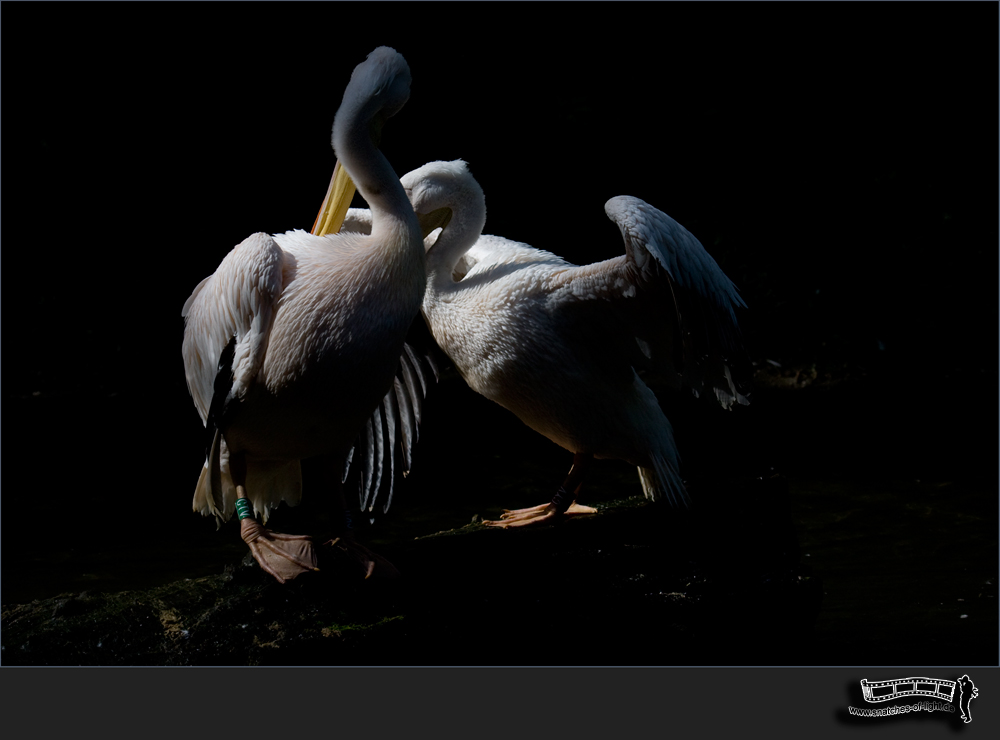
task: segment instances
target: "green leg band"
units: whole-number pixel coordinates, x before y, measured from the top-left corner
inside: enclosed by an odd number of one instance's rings
[[[241,498],[236,500],[236,509],[239,519],[241,520],[249,518],[253,518],[253,512],[252,507],[248,499],[244,498]]]

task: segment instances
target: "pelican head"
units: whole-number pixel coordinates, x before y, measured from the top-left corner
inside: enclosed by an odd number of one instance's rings
[[[366,153],[363,158],[354,162],[363,170],[370,169],[364,162],[369,158],[379,159],[370,149],[379,145],[383,124],[404,106],[410,95],[411,72],[403,56],[391,48],[382,46],[376,49],[353,71],[334,121],[332,136],[332,145],[338,160],[326,195],[312,230],[313,234],[322,235],[339,232],[355,191],[355,185],[342,163],[351,152]],[[370,191],[379,192],[378,185],[374,182],[366,184]],[[367,121],[367,130],[357,125],[358,121]],[[367,134],[370,142],[359,140]]]
[[[334,150],[339,154],[346,132],[347,122],[356,116],[370,120],[370,134],[374,143],[378,145],[382,126],[387,119],[398,113],[408,100],[410,94],[411,76],[409,67],[402,55],[390,48],[382,46],[372,51],[363,63],[355,68],[344,94],[342,104],[335,118],[332,137]]]
[[[428,163],[404,175],[400,180],[416,214],[425,238],[436,228],[446,228],[457,212],[462,217],[467,217],[471,221],[462,227],[477,238],[485,224],[486,208],[483,190],[472,176],[467,164],[462,159],[449,162],[439,161]],[[432,245],[425,242],[426,248],[430,249]]]

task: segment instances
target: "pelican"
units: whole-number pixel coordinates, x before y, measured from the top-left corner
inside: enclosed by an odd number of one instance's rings
[[[500,527],[522,527],[597,511],[575,503],[591,458],[618,458],[636,466],[646,498],[687,505],[688,497],[679,474],[679,459],[671,425],[637,370],[651,367],[664,373],[676,390],[686,385],[697,395],[708,389],[723,408],[749,403],[738,373],[747,365],[734,310],[746,307],[735,286],[694,236],[665,213],[629,195],[612,198],[604,205],[607,216],[618,225],[625,242],[625,255],[579,267],[549,252],[495,236],[481,235],[486,219],[485,196],[464,161],[428,163],[400,179],[427,234],[434,226],[444,229],[427,237],[427,287],[421,310],[434,338],[470,387],[514,413],[528,426],[575,455],[570,473],[549,504],[503,513],[501,520],[483,523]],[[365,220],[354,208],[349,215],[356,224]]]
[[[232,249],[213,274],[196,287],[184,306],[185,330],[182,350],[188,387],[208,434],[208,452],[194,495],[193,510],[225,522],[236,509],[241,519],[241,534],[261,568],[282,582],[316,568],[316,555],[309,537],[270,532],[255,520],[283,501],[295,506],[302,496],[300,459],[323,455],[343,498],[343,472],[347,455],[364,424],[392,385],[407,329],[419,312],[425,286],[424,251],[420,226],[398,178],[375,142],[385,121],[400,110],[409,97],[411,73],[402,55],[387,47],[379,47],[354,69],[333,124],[332,144],[339,161],[316,226],[319,232],[337,231],[354,191],[350,178],[370,206],[372,233],[311,234],[298,229],[281,235],[254,234]],[[377,558],[345,532],[344,542],[372,573]]]

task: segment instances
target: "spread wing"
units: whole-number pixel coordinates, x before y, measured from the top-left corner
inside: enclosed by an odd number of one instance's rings
[[[356,490],[361,510],[371,516],[388,511],[397,485],[411,470],[426,397],[431,387],[438,382],[448,359],[431,337],[422,318],[418,315],[412,324],[402,350],[393,384],[366,423],[348,456],[343,479],[349,490]],[[349,208],[341,232],[371,233],[372,217],[369,208]]]
[[[388,511],[396,486],[411,470],[426,398],[431,388],[438,382],[447,363],[447,358],[434,342],[422,318],[418,315],[412,324],[402,350],[393,384],[371,415],[348,457],[343,479],[349,490],[357,490],[360,508],[372,517]]]
[[[601,263],[572,268],[556,277],[553,288],[570,293],[577,300],[607,302],[630,333],[643,354],[676,385],[685,385],[698,395],[708,387],[723,407],[748,403],[751,366],[742,343],[736,311],[747,308],[736,287],[695,237],[671,217],[637,198],[622,195],[608,201],[604,210],[619,227],[625,243],[625,255]]]

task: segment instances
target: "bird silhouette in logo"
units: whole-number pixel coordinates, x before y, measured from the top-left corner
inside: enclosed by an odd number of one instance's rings
[[[969,706],[972,699],[978,697],[978,690],[967,674],[958,679],[957,684],[960,693],[958,701],[962,719],[966,723],[970,723],[972,720]]]

